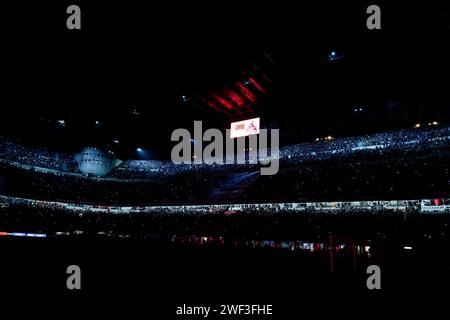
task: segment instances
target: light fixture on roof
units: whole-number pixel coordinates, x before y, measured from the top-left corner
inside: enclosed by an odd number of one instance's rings
[[[338,54],[338,52],[333,50],[334,51],[331,51],[328,55],[328,61],[338,60],[339,59],[343,58],[343,54]]]
[[[137,107],[133,107],[132,110],[132,114],[136,116],[139,116],[142,112],[142,110],[141,110]]]
[[[185,95],[182,95],[180,99],[180,102],[184,104],[188,102],[190,99],[190,98]]]

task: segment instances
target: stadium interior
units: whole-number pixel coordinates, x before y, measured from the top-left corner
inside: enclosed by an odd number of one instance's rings
[[[124,26],[105,30],[101,21],[88,16],[89,30],[84,38],[72,35],[59,39],[64,30],[49,31],[52,19],[44,22],[42,31],[18,30],[25,40],[6,53],[9,60],[22,62],[5,66],[4,115],[0,119],[0,247],[10,257],[17,248],[38,262],[40,250],[46,259],[61,251],[61,261],[80,260],[97,283],[88,285],[88,292],[109,291],[108,276],[98,271],[119,259],[116,269],[132,274],[116,286],[132,291],[132,284],[153,285],[161,295],[172,294],[181,302],[199,280],[202,289],[192,289],[199,297],[202,290],[222,298],[219,287],[235,291],[237,281],[250,283],[235,296],[275,299],[279,291],[291,286],[305,287],[305,301],[315,301],[318,296],[341,302],[370,300],[384,302],[445,302],[449,298],[450,190],[450,12],[440,7],[386,5],[386,28],[375,34],[366,30],[359,13],[365,6],[339,3],[322,10],[320,5],[306,4],[299,19],[293,6],[242,5],[237,16],[235,5],[223,6],[221,15],[201,15],[194,5],[174,16],[165,8],[166,25],[187,26],[163,36],[155,32],[159,25],[141,12]],[[231,123],[259,117],[263,129],[280,131],[279,168],[275,175],[260,175],[261,164],[249,160],[256,151],[243,148],[245,163],[223,164],[173,163],[171,133],[178,128],[193,129],[194,120],[202,120],[204,128],[230,129]],[[362,280],[368,265],[380,265],[385,272],[386,291],[380,295],[367,294]],[[50,280],[53,266],[47,262],[44,278],[51,288],[59,288],[58,280]],[[26,273],[24,256],[8,269]],[[29,280],[11,281],[6,285],[22,288]],[[106,8],[102,15],[117,15],[117,8]],[[26,52],[36,46],[45,48],[31,56]],[[292,296],[279,303],[288,311]],[[214,31],[210,36],[204,31],[206,24]],[[217,273],[220,279],[213,283],[208,280]],[[16,39],[5,38],[6,44],[16,44]],[[86,10],[99,10],[92,4],[86,4]],[[418,17],[416,25],[410,26],[411,17]],[[280,25],[274,17],[286,17]],[[152,276],[139,278],[150,269]],[[338,295],[344,286],[348,295]],[[166,280],[154,280],[163,273]],[[56,59],[63,54],[66,62]],[[305,31],[311,26],[315,34]],[[192,140],[192,147],[201,142]]]

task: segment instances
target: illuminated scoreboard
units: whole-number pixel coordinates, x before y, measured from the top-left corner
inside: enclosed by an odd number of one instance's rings
[[[230,139],[231,138],[235,138],[252,135],[259,134],[260,132],[260,117],[231,123]]]

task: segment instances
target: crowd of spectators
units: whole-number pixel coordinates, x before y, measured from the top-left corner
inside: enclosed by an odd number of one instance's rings
[[[328,240],[330,235],[351,237],[353,239],[377,241],[403,239],[449,240],[450,216],[421,214],[416,210],[402,211],[383,209],[377,210],[375,215],[358,209],[343,208],[333,214],[313,211],[305,211],[301,213],[284,210],[276,212],[269,210],[257,211],[250,209],[242,211],[238,214],[230,215],[225,212],[213,212],[199,215],[195,212],[168,212],[168,210],[156,210],[152,213],[112,214],[99,214],[90,209],[69,212],[60,206],[30,206],[19,203],[2,203],[0,207],[0,218],[1,232],[36,232],[50,235],[65,234],[98,237],[109,235],[116,237],[130,237],[140,239],[158,236],[163,238],[196,236],[197,237],[211,237],[229,239],[240,239],[261,240],[270,239],[282,241],[307,240]]]
[[[419,152],[447,150],[450,146],[450,126],[436,127],[393,131],[363,136],[324,140],[315,142],[292,145],[281,148],[279,155],[280,165],[313,164],[330,161],[346,161],[354,159],[369,157],[380,157],[402,155]],[[134,178],[138,179],[153,178],[159,174],[177,174],[181,172],[194,170],[215,172],[220,171],[236,172],[241,170],[257,170],[259,165],[248,163],[249,155],[246,151],[247,164],[243,165],[221,165],[217,164],[209,165],[195,165],[191,164],[175,165],[168,161],[140,160],[129,160],[125,161],[108,175],[124,179]]]
[[[404,157],[379,159],[361,158],[356,161],[309,165],[299,165],[283,168],[274,176],[247,175],[248,183],[236,182],[237,173],[211,173],[203,171],[188,171],[174,175],[163,175],[143,181],[113,180],[47,173],[30,169],[19,168],[5,164],[0,164],[0,192],[5,195],[53,201],[73,201],[79,203],[93,203],[111,205],[183,204],[241,202],[286,202],[397,199],[414,199],[443,197],[449,194],[449,154],[422,154],[416,157]]]
[[[306,143],[288,146],[282,149],[281,153],[281,158],[293,163],[301,163],[311,161],[315,161],[353,157],[358,157],[362,154],[381,154],[393,152],[400,153],[406,153],[411,151],[415,151],[419,148],[422,150],[427,150],[439,148],[448,148],[450,145],[450,128],[449,126],[418,129],[412,129],[386,132],[368,135],[336,139],[331,138],[326,140],[310,143]]]
[[[381,199],[413,199],[443,197],[449,194],[450,127],[434,127],[384,133],[363,137],[339,139],[287,147],[281,151],[280,171],[274,176],[260,176],[255,174],[260,168],[255,165],[197,165],[193,164],[177,165],[168,162],[136,160],[125,161],[106,178],[87,177],[69,170],[75,164],[65,156],[58,157],[38,148],[26,148],[4,140],[0,140],[0,181],[0,194],[25,198],[55,201],[73,201],[79,203],[95,203],[109,205],[130,205],[227,202],[233,201],[246,202],[272,201],[277,202],[360,200]]]
[[[34,168],[24,168],[11,165],[7,163],[0,163],[0,192],[5,195],[34,199],[57,201],[73,201],[79,203],[94,203],[110,205],[123,205],[173,203],[193,203],[201,199],[207,199],[209,191],[220,181],[226,177],[219,174],[214,175],[200,174],[190,171],[177,175],[163,175],[154,179],[142,180],[125,180],[94,178],[90,178],[79,175],[62,174],[50,172],[43,172]]]
[[[27,146],[2,137],[0,137],[0,159],[7,160],[19,164],[32,166],[38,168],[44,168],[64,172],[77,172],[77,164],[73,156],[63,153],[50,152],[44,148]]]
[[[317,201],[330,200],[344,200],[397,199],[411,199],[440,197],[449,194],[450,173],[449,168],[450,160],[448,152],[440,153],[418,152],[410,155],[394,154],[384,156],[369,154],[356,156],[351,160],[331,162],[324,164],[300,164],[282,169],[276,175],[259,177],[248,189],[247,194],[249,199],[257,197],[270,199],[274,194],[278,194],[278,200],[283,201],[293,200],[297,201],[312,200]]]
[[[450,125],[441,127],[432,127],[417,129],[400,130],[362,136],[323,140],[315,142],[292,145],[284,147],[280,150],[279,159],[286,165],[355,159],[366,156],[378,156],[404,154],[411,152],[447,149],[450,147]],[[150,179],[164,175],[174,175],[188,171],[233,172],[256,169],[258,165],[246,163],[246,165],[192,164],[175,165],[169,161],[147,160],[125,160],[110,173],[108,177],[128,180],[137,179]],[[65,173],[79,173],[74,156],[62,153],[49,152],[45,148],[25,146],[4,138],[0,138],[0,159],[12,161],[18,164],[33,166],[35,170],[44,169],[49,169]]]

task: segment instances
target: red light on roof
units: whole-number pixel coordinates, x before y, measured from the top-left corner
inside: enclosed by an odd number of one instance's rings
[[[231,101],[240,107],[242,107],[245,103],[244,99],[236,93],[234,91],[227,89],[226,92],[227,96],[231,99]]]
[[[232,105],[226,100],[219,96],[215,94],[212,94],[213,98],[217,100],[220,103],[226,108],[229,110],[233,110],[234,109]]]
[[[266,93],[264,89],[259,85],[260,84],[256,82],[256,80],[251,77],[249,77],[248,80],[261,92],[265,94]]]
[[[243,95],[251,102],[255,102],[256,100],[256,99],[253,93],[247,88],[243,85],[240,83],[238,82],[236,83],[240,90]]]

